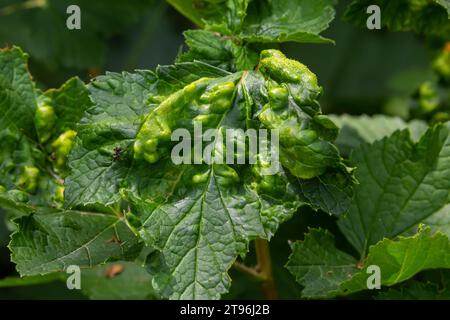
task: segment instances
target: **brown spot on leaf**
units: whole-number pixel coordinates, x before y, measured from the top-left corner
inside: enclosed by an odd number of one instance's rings
[[[358,261],[356,265],[357,268],[361,270],[361,268],[362,270],[364,265],[363,261]]]
[[[123,242],[114,235],[111,239],[107,240],[106,243],[116,243],[120,244]]]
[[[113,264],[105,270],[105,277],[110,279],[120,274],[124,271],[124,266],[121,264]]]

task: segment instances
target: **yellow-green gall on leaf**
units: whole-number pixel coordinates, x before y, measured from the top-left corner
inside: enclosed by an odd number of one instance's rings
[[[68,130],[63,133],[53,142],[51,146],[53,151],[57,169],[64,169],[66,161],[69,154],[73,147],[75,138],[77,134],[74,130]]]
[[[450,114],[446,112],[436,112],[433,116],[433,121],[437,122],[441,122],[443,123],[449,121],[450,121]]]
[[[450,50],[444,50],[433,62],[433,68],[439,75],[442,78],[447,82],[450,82]]]
[[[24,166],[20,175],[18,179],[17,184],[21,189],[29,193],[35,193],[37,189],[39,176],[40,172],[39,169],[33,166]]]
[[[228,110],[232,104],[233,99],[232,99],[235,89],[235,84],[230,81],[226,81],[228,82],[219,83],[205,91],[200,98],[200,102],[203,103],[210,104],[210,112],[217,113],[221,114]]]
[[[223,185],[224,186],[228,186],[239,182],[240,180],[239,176],[235,170],[231,167],[227,165],[215,165],[214,168],[215,175],[219,177],[218,179],[219,184]]]
[[[420,86],[419,91],[419,103],[422,110],[427,113],[432,111],[436,109],[439,105],[440,101],[438,92],[436,87],[433,83],[429,82],[425,82]]]
[[[297,143],[299,145],[309,145],[311,144],[318,139],[318,135],[316,131],[312,130],[304,130],[297,132],[294,136],[295,142],[293,143]]]
[[[270,49],[262,51],[260,63],[260,71],[280,83],[287,82],[299,84],[302,83],[307,84],[311,87],[319,89],[317,76],[313,73],[303,64],[295,60],[289,59],[282,53],[277,50]]]
[[[138,133],[133,147],[135,159],[143,159],[152,164],[158,161],[164,144],[171,141],[172,128],[176,127],[179,120],[184,118],[180,115],[193,105],[195,105],[211,80],[210,78],[201,78],[170,95],[147,115]],[[200,121],[211,121],[205,117],[205,119],[196,119]]]
[[[269,90],[268,93],[269,98],[271,107],[274,109],[282,109],[287,107],[289,95],[288,89],[282,86],[278,86],[280,87],[275,87]]]
[[[200,100],[202,103],[206,103],[219,99],[223,97],[231,97],[235,89],[235,85],[232,81],[228,81],[226,82],[222,82],[215,85],[208,89],[200,96]]]
[[[207,172],[197,174],[192,177],[192,182],[195,184],[205,183],[208,179],[210,174],[210,170],[205,171]]]
[[[55,201],[55,202],[59,203],[63,203],[64,201],[64,191],[66,189],[62,186],[58,186],[55,191],[54,197]]]
[[[144,141],[142,137],[141,138],[136,140],[133,147],[135,160],[136,159],[144,159],[148,162],[152,164],[157,162],[159,159],[159,152],[157,151],[158,141],[159,140],[151,138]]]
[[[329,141],[336,139],[339,133],[339,129],[336,125],[331,119],[324,115],[316,115],[313,119],[313,127],[316,129],[320,136],[324,138]]]
[[[201,123],[202,125],[207,126],[215,124],[216,122],[220,120],[220,115],[216,114],[202,114],[197,116],[193,119],[193,123],[198,122],[196,123]]]
[[[273,49],[269,49],[267,50],[263,50],[260,55],[260,59],[262,60],[272,58],[278,58],[282,59],[287,57],[281,52],[281,51]]]
[[[35,115],[35,120],[34,120],[37,132],[38,132],[39,140],[42,143],[46,142],[50,138],[52,134],[52,130],[56,122],[57,117],[54,111],[53,107],[47,104],[40,104],[36,110]]]

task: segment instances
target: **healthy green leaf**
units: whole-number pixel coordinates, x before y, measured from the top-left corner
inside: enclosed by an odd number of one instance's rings
[[[17,220],[18,230],[12,236],[9,246],[12,252],[11,260],[17,264],[17,269],[21,276],[43,274],[59,271],[63,271],[70,265],[86,266],[90,267],[111,260],[123,259],[127,260],[134,258],[141,248],[138,238],[132,233],[123,220],[113,215],[90,212],[74,211],[61,211],[48,209],[44,212],[38,212],[29,216],[22,217]]]
[[[450,300],[450,293],[448,289],[443,290],[439,288],[436,284],[428,282],[425,283],[421,282],[414,281],[396,288],[390,288],[386,291],[381,293],[376,296],[376,299],[383,300]]]
[[[330,119],[341,129],[338,137],[335,142],[341,152],[345,155],[349,155],[351,151],[357,147],[362,143],[372,143],[385,137],[389,136],[397,130],[409,129],[412,137],[413,141],[418,141],[423,134],[428,128],[425,122],[418,120],[407,122],[397,117],[391,117],[383,115],[375,115],[371,116],[363,115],[359,116],[345,115],[329,115]]]
[[[339,217],[338,224],[344,235],[361,255],[360,262],[353,258],[349,259],[350,264],[344,264],[348,278],[344,280],[344,273],[327,273],[326,277],[323,272],[341,266],[339,257],[348,256],[333,246],[333,237],[323,232],[313,231],[305,237],[305,241],[294,246],[292,255],[287,267],[296,276],[299,283],[305,286],[303,295],[309,297],[330,297],[367,290],[367,280],[369,275],[365,270],[372,265],[380,266],[381,272],[381,285],[391,286],[406,280],[425,269],[450,268],[449,240],[441,231],[447,231],[450,170],[449,164],[450,148],[450,123],[436,125],[429,129],[416,144],[412,141],[408,130],[394,132],[391,136],[376,141],[371,144],[363,143],[352,153],[352,161],[357,165],[356,174],[359,184],[355,189],[355,197],[348,213]],[[428,222],[438,232],[432,235],[430,227],[420,227],[418,233],[409,237],[403,236],[412,233],[417,225]],[[317,283],[318,276],[308,276],[322,271],[320,279],[326,283]],[[318,263],[310,262],[314,257]]]
[[[319,35],[321,32],[328,28],[329,24],[334,18],[335,13],[332,0],[262,0],[258,1],[238,0],[231,0],[217,1],[207,0],[199,2],[192,0],[168,0],[175,8],[199,26],[230,36],[239,43],[242,41],[252,43],[279,43],[284,42],[321,43],[334,42]]]
[[[381,285],[386,286],[392,286],[411,278],[422,270],[442,268],[450,268],[450,243],[448,238],[440,233],[432,234],[428,227],[419,229],[418,233],[410,237],[399,237],[395,240],[385,239],[370,247],[368,255],[360,262],[351,256],[338,249],[334,246],[334,237],[328,232],[321,230],[312,230],[305,237],[305,241],[295,243],[292,248],[293,252],[286,267],[295,276],[297,281],[305,287],[301,296],[312,298],[325,297],[333,297],[337,295],[346,295],[368,289],[367,282],[372,273],[367,271],[369,266],[379,266]]]
[[[338,290],[341,283],[350,278],[358,271],[357,266],[357,260],[348,254],[336,249],[334,242],[334,236],[326,230],[318,229],[310,229],[306,235],[304,240],[296,242],[292,245],[292,253],[287,263],[286,267],[295,277],[297,281],[305,287],[302,293],[302,297],[323,297],[328,296],[330,292]]]
[[[450,204],[447,204],[438,211],[426,219],[425,219],[423,223],[429,226],[430,226],[431,230],[435,231],[439,231],[445,234],[450,238]]]
[[[311,43],[334,42],[331,40],[323,37],[318,34],[328,28],[329,24],[334,18],[335,13],[332,0],[263,0],[250,2],[241,37],[246,41],[268,43],[294,41],[292,42]]]
[[[189,19],[200,27],[205,27],[205,24],[220,24],[222,23],[227,24],[227,20],[223,18],[233,13],[234,5],[236,3],[246,4],[249,1],[243,0],[224,0],[220,1],[208,0],[201,1],[191,0],[167,0],[172,6]]]
[[[447,123],[430,128],[417,144],[412,142],[408,131],[400,131],[387,138],[377,141],[371,145],[365,144],[356,149],[352,155],[352,159],[357,167],[356,178],[360,183],[355,190],[355,199],[348,212],[339,222],[339,227],[350,242],[363,256],[369,246],[374,244],[386,237],[392,238],[403,233],[440,210],[449,201],[450,179],[450,124]]]
[[[157,296],[152,287],[151,281],[151,277],[144,267],[135,262],[119,261],[88,269],[83,269],[81,275],[81,289],[83,293],[91,299],[102,300],[139,300],[156,298]]]
[[[344,213],[349,209],[353,196],[353,187],[356,181],[348,172],[331,170],[318,177],[306,180],[297,179],[302,193],[306,198],[310,204],[311,207],[315,209],[320,209],[325,212],[338,216]]]
[[[419,229],[418,233],[411,237],[404,237],[400,236],[397,240],[384,239],[375,245],[369,248],[369,253],[365,260],[361,271],[348,280],[341,284],[341,288],[347,294],[367,289],[367,279],[369,275],[366,271],[368,266],[374,265],[379,266],[381,273],[381,284],[387,286],[391,286],[411,278],[420,271],[428,269],[450,268],[450,244],[449,240],[446,236],[438,232],[433,235],[429,227]]]

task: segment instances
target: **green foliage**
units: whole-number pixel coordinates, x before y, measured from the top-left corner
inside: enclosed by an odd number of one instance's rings
[[[449,268],[450,264],[450,243],[448,238],[440,233],[431,234],[430,228],[420,229],[416,234],[409,237],[400,237],[395,240],[385,239],[370,247],[368,254],[363,260],[359,261],[348,254],[337,249],[334,244],[334,237],[326,231],[314,229],[307,234],[304,241],[293,244],[293,252],[288,262],[287,267],[295,277],[297,281],[305,287],[301,294],[305,297],[314,298],[349,294],[368,289],[367,282],[369,275],[367,271],[369,266],[378,266],[381,271],[381,286],[391,286],[409,279],[419,272],[426,269]]]
[[[308,43],[333,43],[321,34],[335,17],[334,0],[167,0],[171,5],[202,29],[184,31],[187,50],[180,52],[174,63],[149,70],[110,72],[93,78],[86,84],[75,76],[56,89],[39,90],[28,70],[28,56],[18,46],[0,50],[0,245],[10,233],[9,249],[18,274],[0,280],[0,288],[62,286],[67,278],[66,270],[71,264],[81,267],[82,295],[92,299],[200,299],[276,297],[277,289],[281,298],[334,298],[343,296],[388,299],[399,297],[442,299],[448,297],[450,258],[450,182],[449,61],[448,47],[433,47],[429,70],[434,76],[421,76],[396,100],[385,108],[391,115],[324,115],[318,100],[336,85],[336,79],[323,89],[316,74],[301,62],[282,53],[280,44],[287,42]],[[24,1],[0,0],[0,40],[23,46],[34,60],[52,67],[83,69],[101,65],[107,40],[138,20],[154,1],[110,1],[106,11],[100,1],[74,1],[82,8],[83,26],[79,33],[49,25],[65,25],[67,1]],[[447,1],[401,1],[370,3],[381,5],[383,26],[395,31],[413,31],[440,45],[449,38]],[[366,1],[354,0],[348,8],[346,18],[361,25],[367,20]],[[269,144],[279,142],[278,148],[252,150],[252,133],[262,129],[269,131]],[[367,291],[371,266],[379,266],[381,291]],[[236,147],[228,154],[229,139]],[[255,281],[262,283],[262,293],[258,291]]]
[[[353,150],[351,158],[356,167],[355,176],[359,183],[355,190],[355,196],[347,213],[339,217],[338,226],[346,238],[359,253],[359,260],[337,249],[332,235],[322,230],[313,230],[305,237],[305,241],[294,245],[293,252],[287,266],[305,288],[302,295],[309,297],[323,297],[356,292],[367,289],[367,266],[378,265],[382,271],[381,285],[391,286],[406,280],[425,269],[434,268],[449,268],[449,239],[442,232],[447,232],[447,220],[450,184],[449,155],[449,123],[429,128],[416,144],[411,141],[408,130],[398,131],[389,136],[371,143],[362,143]],[[431,224],[436,233],[432,234],[431,229],[420,227],[415,235],[415,230],[420,223]],[[350,117],[346,117],[344,122],[355,124]],[[383,133],[374,131],[377,135]]]
[[[78,211],[59,211],[46,209],[43,213],[39,210],[35,213],[16,220],[18,227],[17,232],[13,234],[9,246],[12,252],[11,258],[17,265],[17,269],[21,276],[51,273],[57,271],[63,271],[68,266],[73,264],[91,267],[111,259],[134,259],[140,251],[139,241],[122,220],[113,215]]]
[[[312,43],[330,42],[332,41],[319,35],[329,24],[334,18],[333,0],[282,0],[270,1],[228,0],[218,1],[206,0],[202,1],[192,0],[169,0],[169,2],[183,14],[199,26],[228,35],[233,36],[234,41],[243,41],[253,43],[276,43],[290,41]]]
[[[300,0],[288,1],[284,0],[270,1],[227,0],[223,1],[169,0],[168,2],[196,24],[202,27],[206,30],[189,30],[184,33],[189,51],[178,57],[179,62],[200,60],[230,71],[254,69],[260,59],[258,53],[262,48],[285,42],[314,43],[328,43],[333,41],[320,35],[334,18],[335,13],[332,0]]]
[[[290,181],[290,174],[302,179],[321,176],[328,169],[340,170],[350,186],[352,181],[335,148],[329,143],[328,128],[322,127],[324,117],[320,115],[316,98],[321,91],[313,74],[301,64],[287,59],[277,51],[263,51],[260,71],[247,71],[231,74],[203,63],[195,62],[180,63],[169,67],[161,67],[154,72],[111,74],[97,78],[89,87],[94,106],[81,121],[77,143],[69,160],[72,171],[66,181],[66,205],[70,206],[100,203],[108,206],[126,198],[132,209],[127,215],[128,221],[148,245],[159,250],[148,259],[154,283],[162,295],[174,298],[218,298],[230,285],[226,273],[238,254],[246,254],[249,239],[271,237],[280,223],[288,219],[304,201],[298,192],[296,183]],[[207,164],[203,158],[201,165],[174,165],[170,159],[170,151],[174,144],[169,137],[176,128],[185,128],[193,133],[195,123],[202,123],[204,130],[215,128],[219,131],[258,128],[280,129],[281,162],[287,168],[274,176],[264,176],[261,159],[254,165],[231,166],[223,164]],[[274,91],[284,83],[290,90],[282,100],[275,100]],[[294,142],[305,154],[297,159],[289,156]],[[210,147],[213,154],[225,147],[214,142]],[[294,126],[299,129],[302,122],[304,133],[297,136],[292,134]],[[121,151],[121,159],[114,159],[113,154],[119,147]],[[292,75],[283,73],[285,65],[289,65]],[[146,171],[155,172],[152,176],[145,176]],[[177,246],[180,241],[184,243],[183,247]]]
[[[68,134],[74,128],[86,109],[91,105],[84,84],[77,78],[72,78],[59,89],[51,90],[43,93],[35,87],[27,68],[27,62],[28,56],[17,47],[1,51],[0,58],[3,62],[0,77],[2,84],[0,88],[2,117],[1,145],[2,147],[0,184],[7,188],[7,192],[1,194],[3,202],[17,211],[29,211],[26,205],[41,206],[61,206],[61,200],[58,196],[62,189],[63,179],[66,174],[65,160],[71,148],[65,141],[66,146],[61,148],[61,138]]]

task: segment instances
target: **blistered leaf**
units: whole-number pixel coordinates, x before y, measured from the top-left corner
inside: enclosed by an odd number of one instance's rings
[[[68,130],[75,130],[77,125],[84,113],[91,105],[88,94],[89,93],[85,85],[79,78],[75,77],[70,79],[59,88],[57,89],[50,89],[43,94],[42,101],[53,107],[57,120],[53,130],[58,135]]]
[[[0,89],[0,108],[3,116],[0,121],[2,125],[2,129],[0,133],[0,185],[9,190],[7,194],[2,195],[6,201],[1,201],[1,206],[8,209],[8,216],[16,216],[23,213],[21,209],[31,206],[60,206],[62,202],[61,195],[66,159],[71,147],[69,136],[73,137],[77,133],[70,129],[75,128],[83,113],[90,105],[87,90],[82,82],[76,78],[71,79],[59,89],[50,90],[43,94],[36,89],[27,68],[27,56],[18,48],[13,48],[0,51],[0,58],[3,62],[0,77],[0,82],[4,83]]]
[[[89,110],[79,126],[79,139],[69,161],[72,172],[66,181],[66,194],[67,206],[95,203],[111,204],[119,201],[121,195],[130,202],[130,212],[126,214],[128,223],[144,240],[146,244],[157,249],[147,260],[155,288],[166,298],[217,298],[228,289],[230,282],[227,272],[237,255],[246,253],[249,240],[257,238],[269,239],[281,223],[290,217],[303,202],[293,175],[301,179],[318,177],[328,170],[346,171],[337,150],[330,142],[338,132],[332,121],[321,115],[317,99],[321,91],[316,78],[304,65],[287,59],[279,51],[263,51],[259,71],[229,73],[201,62],[182,63],[169,67],[161,67],[155,72],[140,72],[133,74],[110,74],[96,79],[90,87],[94,107]],[[225,164],[225,138],[226,129],[237,135],[250,129],[276,129],[280,131],[281,166],[270,175],[263,174],[268,168],[263,153],[257,154],[253,163],[244,158],[244,163],[234,161],[245,155],[238,147],[232,152],[232,163]],[[211,153],[211,159],[190,144],[183,163],[174,163],[172,151],[176,144],[171,138],[173,132],[179,128],[192,135],[201,123],[203,130],[200,134]],[[205,140],[207,129],[218,129],[215,139]],[[304,152],[294,156],[295,148]]]
[[[159,68],[156,73],[143,71],[134,74],[126,73],[120,74],[110,73],[106,76],[97,78],[90,86],[91,97],[95,104],[85,115],[78,127],[78,135],[79,139],[69,159],[69,166],[73,169],[66,181],[65,199],[67,206],[96,203],[110,204],[118,201],[120,184],[126,179],[133,164],[132,155],[133,142],[146,113],[154,107],[157,102],[169,93],[203,76],[219,76],[227,73],[202,63],[188,63],[173,67],[169,66]]]
[[[31,137],[35,137],[36,133],[34,126],[34,114],[37,106],[36,101],[35,87],[27,68],[28,55],[24,53],[21,49],[15,47],[11,49],[5,49],[0,51],[0,119],[0,128],[4,129],[13,128],[24,132]]]

